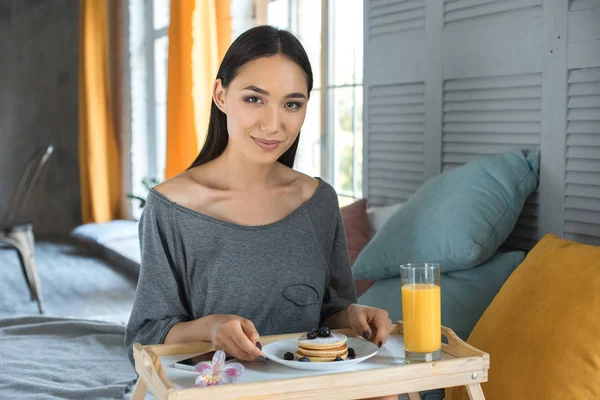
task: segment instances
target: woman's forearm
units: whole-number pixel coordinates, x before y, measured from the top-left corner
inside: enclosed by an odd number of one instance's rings
[[[169,331],[164,340],[164,344],[170,344],[185,343],[201,341],[211,341],[211,325],[223,316],[215,314],[204,317],[194,320],[175,324]],[[345,309],[334,313],[322,323],[331,329],[341,329],[350,327],[347,310]]]
[[[211,341],[211,332],[210,332],[212,323],[218,318],[218,315],[211,315],[194,320],[175,324],[169,331],[164,340],[164,344],[172,344],[205,341]]]
[[[341,329],[350,327],[347,310],[344,309],[333,314],[324,321],[324,325],[332,329]]]

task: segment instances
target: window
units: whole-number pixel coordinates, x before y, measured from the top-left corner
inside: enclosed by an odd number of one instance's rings
[[[345,203],[362,196],[362,115],[363,27],[363,0],[271,0],[266,3],[266,23],[291,31],[297,36],[306,49],[313,67],[314,87],[301,136],[295,167],[300,171],[313,176],[323,176],[334,185],[340,196],[340,201]],[[258,0],[256,4],[259,8],[264,4],[264,0]],[[322,26],[327,28],[322,35]],[[324,17],[327,23],[322,24]]]
[[[131,0],[129,4],[130,34],[129,40],[130,56],[131,111],[131,171],[132,193],[145,198],[147,188],[143,184],[144,179],[164,180],[166,161],[166,114],[168,39],[168,29],[170,17],[170,0]],[[138,218],[142,214],[136,199],[132,204],[132,213],[134,218]]]

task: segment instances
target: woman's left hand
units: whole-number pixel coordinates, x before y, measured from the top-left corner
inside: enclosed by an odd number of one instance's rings
[[[385,343],[392,329],[392,323],[386,310],[373,307],[355,304],[351,304],[347,309],[348,319],[351,327],[355,333],[376,344],[380,347]]]

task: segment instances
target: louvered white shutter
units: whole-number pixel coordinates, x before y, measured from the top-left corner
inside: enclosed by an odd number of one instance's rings
[[[418,188],[423,183],[424,169],[424,116],[425,108],[423,83],[411,84],[374,85],[369,88],[369,110],[368,167],[367,171],[369,184],[368,193],[372,203],[380,204],[397,203],[407,200]]]
[[[564,237],[583,243],[600,245],[600,0],[574,0],[569,3],[568,22],[568,32],[566,102],[566,165],[564,203]]]
[[[423,1],[371,0],[365,2],[365,118],[364,190],[373,204],[386,204],[404,200],[428,177],[456,167],[476,158],[520,148],[542,150],[540,188],[529,199],[506,247],[527,249],[548,232],[585,243],[600,244],[600,0],[431,0]]]
[[[561,187],[563,211],[560,228],[563,237],[582,243],[600,245],[600,0],[571,0],[568,5],[568,10],[560,9],[557,17],[563,28],[564,38],[559,77],[564,81],[561,92],[564,109],[560,125],[564,132],[562,139],[565,144],[562,150],[564,158],[564,183]]]
[[[425,0],[404,1],[384,0],[375,0],[365,2],[365,14],[364,117],[364,148],[363,175],[364,189],[371,205],[382,205],[398,203],[407,200],[424,181],[425,84],[421,63],[424,53],[425,21]],[[406,51],[393,51],[401,45]]]
[[[565,201],[565,237],[573,240],[587,242],[600,245],[600,68],[589,68],[569,71],[568,83],[567,142],[567,151]]]

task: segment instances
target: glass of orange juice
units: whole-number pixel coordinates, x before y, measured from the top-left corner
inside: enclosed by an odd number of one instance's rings
[[[440,360],[441,356],[441,304],[440,281],[440,265],[433,263],[417,263],[401,265],[401,284],[404,333],[405,361],[409,363],[428,362]]]

